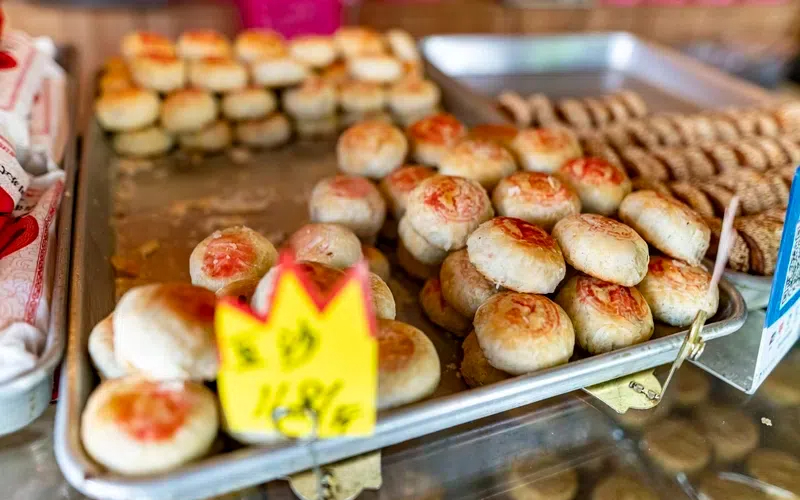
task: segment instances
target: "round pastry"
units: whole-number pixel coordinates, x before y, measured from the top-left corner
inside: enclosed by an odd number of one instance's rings
[[[388,83],[393,82],[401,78],[403,74],[403,68],[400,62],[397,58],[391,56],[378,54],[380,55],[361,55],[350,58],[347,62],[348,73],[352,78],[369,82],[384,83]]]
[[[244,65],[236,60],[220,57],[207,57],[189,62],[189,83],[195,87],[217,93],[230,92],[244,89],[248,82],[248,72]]]
[[[542,455],[516,459],[512,462],[508,480],[516,487],[507,491],[507,495],[514,500],[571,500],[575,498],[579,490],[578,474],[574,469],[565,464],[563,460],[547,455]],[[531,475],[537,475],[537,479],[531,480]]]
[[[259,59],[252,63],[251,68],[253,81],[256,85],[268,87],[285,87],[299,84],[305,81],[310,75],[309,69],[302,63],[288,56],[280,56],[276,57]]]
[[[494,140],[509,149],[511,144],[518,133],[517,127],[511,125],[497,124],[481,124],[470,129],[469,134],[469,138]]]
[[[349,268],[361,259],[362,255],[361,243],[356,235],[345,227],[335,224],[315,224],[311,223],[304,226],[297,230],[286,242],[286,246],[293,250],[296,260],[317,262],[339,269]]]
[[[373,239],[380,229],[385,219],[386,205],[375,185],[361,177],[342,175],[338,175],[318,181],[313,189],[309,203],[311,221],[337,223],[350,229],[361,239]]]
[[[493,216],[493,208],[486,192],[476,181],[457,177],[437,175],[424,180],[410,194],[407,201],[407,217],[412,227],[426,240],[433,245],[444,250],[456,250],[464,247],[470,233],[481,224]]]
[[[552,173],[560,169],[567,161],[582,157],[582,152],[576,136],[568,129],[563,127],[550,127],[552,128],[524,129],[519,132],[511,143],[511,148],[516,155],[520,165],[525,170]]]
[[[440,381],[440,363],[438,355],[432,342],[423,332],[412,326],[402,322],[382,319],[378,321],[377,339],[378,343],[378,401],[377,406],[379,410],[391,408],[410,403],[426,397],[434,392]]]
[[[558,242],[566,262],[579,271],[602,280],[626,286],[633,286],[641,282],[648,270],[649,253],[647,244],[633,229],[617,221],[595,214],[582,214],[564,217],[553,228],[552,235]]]
[[[361,55],[380,54],[385,52],[385,44],[380,34],[370,28],[346,26],[338,29],[334,35],[334,42],[339,53],[347,59]]]
[[[779,407],[783,407],[796,406],[800,405],[800,370],[796,361],[790,356],[782,362],[779,363],[773,371],[763,383],[758,392],[759,396],[765,398],[772,404]]]
[[[538,172],[516,172],[500,181],[493,191],[492,196],[494,206],[499,215],[518,218],[537,225],[550,232],[557,221],[570,215],[579,214],[581,209],[581,202],[577,194],[566,184],[554,176]]]
[[[382,178],[401,165],[405,159],[408,149],[408,145],[405,137],[401,130],[383,121],[365,121],[348,128],[340,137],[337,143],[337,156],[339,168],[348,174],[359,175],[375,178]]]
[[[388,259],[385,254],[373,246],[365,245],[361,245],[361,252],[369,267],[369,270],[386,282],[390,279],[391,273],[391,268]]]
[[[182,33],[178,40],[177,47],[178,53],[183,59],[192,60],[207,58],[226,58],[231,57],[232,53],[229,41],[221,34],[213,30],[193,30]]]
[[[764,482],[791,492],[795,495],[800,495],[800,461],[794,456],[788,453],[781,451],[769,449],[759,449],[750,455],[746,463],[747,472],[757,479]]]
[[[333,40],[329,36],[313,35],[305,35],[293,38],[289,44],[289,51],[292,57],[301,62],[311,67],[318,68],[324,67],[334,62],[337,55]]]
[[[393,54],[401,60],[406,61],[418,61],[420,57],[415,40],[408,32],[398,29],[391,29],[385,33],[386,40]]]
[[[386,200],[395,219],[400,220],[404,216],[406,209],[408,197],[412,190],[418,186],[422,181],[434,175],[435,171],[426,167],[414,165],[405,165],[394,170],[383,178],[380,182],[379,187]]]
[[[681,261],[660,256],[652,256],[649,261],[647,274],[637,287],[650,306],[655,319],[670,325],[682,327],[690,325],[694,320],[699,310],[704,310],[710,319],[717,312],[719,301],[719,289],[710,290],[711,275],[701,266],[693,266]]]
[[[213,153],[219,152],[227,148],[231,145],[233,138],[233,133],[230,124],[224,120],[217,120],[199,131],[182,134],[178,137],[180,147],[185,150],[198,152]]]
[[[416,161],[423,164],[434,166],[438,166],[441,159],[447,151],[466,136],[466,127],[452,115],[444,113],[440,113],[428,116],[412,124],[408,129],[407,134],[412,147],[413,155]]]
[[[186,83],[186,67],[184,61],[173,55],[162,55],[144,54],[134,57],[131,61],[130,66],[131,78],[139,87],[163,93],[170,92],[184,87]]]
[[[251,120],[263,118],[277,109],[277,100],[273,91],[261,88],[251,87],[227,93],[223,96],[221,106],[222,112],[225,117],[232,120]]]
[[[276,263],[278,254],[271,242],[260,234],[245,226],[236,226],[217,231],[208,236],[195,247],[189,259],[190,276],[194,285],[209,289],[214,292],[231,283],[242,280],[261,277]]]
[[[122,55],[127,59],[131,59],[138,56],[146,54],[160,56],[175,56],[175,47],[171,40],[164,36],[156,33],[136,31],[128,34],[122,39],[121,46]]]
[[[695,407],[708,400],[711,389],[711,383],[708,375],[698,368],[686,362],[676,374],[675,383],[675,394],[676,404],[682,407],[691,408]]]
[[[182,89],[169,94],[166,98],[161,108],[161,125],[170,133],[181,133],[194,132],[202,129],[210,124],[217,118],[218,110],[218,104],[215,98],[206,91],[195,89]]]
[[[291,125],[287,117],[281,113],[274,113],[265,118],[245,121],[236,124],[235,129],[236,140],[240,143],[255,148],[272,148],[287,143],[291,136]]]
[[[441,263],[447,255],[447,251],[435,246],[430,243],[414,229],[407,217],[404,216],[398,224],[398,233],[400,240],[411,255],[419,262],[426,265],[437,265]]]
[[[619,215],[622,221],[634,228],[647,242],[671,257],[685,261],[693,265],[699,265],[709,246],[710,238],[710,229],[697,213],[678,201],[664,196],[654,191],[644,190],[627,195],[619,207]]]
[[[334,86],[318,78],[307,78],[300,87],[287,90],[282,96],[283,106],[287,113],[296,118],[302,120],[311,120],[329,116],[335,113],[337,102],[337,96]]]
[[[219,418],[216,399],[212,392],[201,384],[183,381],[150,381],[133,377],[105,381],[91,394],[81,417],[81,440],[86,450],[93,459],[106,468],[116,473],[128,475],[143,475],[160,473],[174,469],[206,454],[216,438],[219,426]]]
[[[303,274],[308,282],[315,286],[318,293],[323,296],[327,296],[345,275],[343,271],[321,263],[300,261],[295,264],[296,268]],[[266,315],[270,310],[273,291],[280,267],[280,264],[271,268],[260,280],[252,297],[250,305],[253,311],[261,315]]]
[[[465,339],[462,344],[463,356],[460,367],[460,372],[466,384],[471,388],[479,387],[496,383],[511,378],[511,375],[495,368],[489,363],[480,347],[474,330]]]
[[[690,474],[698,472],[707,466],[711,459],[711,447],[704,436],[688,421],[680,419],[671,418],[649,427],[644,432],[641,443],[642,450],[667,474],[685,473]]]
[[[398,245],[397,256],[399,266],[411,277],[421,280],[426,280],[432,277],[438,276],[440,266],[437,264],[425,264],[419,261],[410,253],[401,240]]]
[[[556,241],[541,228],[524,220],[507,217],[497,217],[482,224],[468,237],[467,244],[469,260],[483,276],[495,284],[517,292],[534,293],[552,293],[565,276],[566,266],[561,252]]]
[[[143,128],[154,123],[158,117],[161,104],[157,95],[153,91],[132,88],[124,90],[102,94],[95,102],[95,110],[98,121],[104,129],[112,131],[128,131]]]
[[[476,312],[483,303],[499,291],[499,287],[490,282],[475,267],[470,261],[467,249],[463,249],[452,253],[445,258],[439,273],[444,298],[458,313],[470,319],[474,318]]]
[[[112,320],[113,315],[109,314],[106,318],[97,323],[90,333],[88,340],[88,351],[92,362],[99,373],[102,379],[111,379],[121,377],[127,374],[126,369],[117,362],[114,352],[114,336]]]
[[[246,63],[252,63],[258,60],[265,59],[271,59],[287,55],[286,43],[281,35],[271,30],[247,30],[240,33],[236,38],[234,47],[236,56],[238,59]]]
[[[111,72],[102,75],[98,83],[99,92],[102,96],[104,94],[117,92],[129,89],[135,88],[135,85],[130,76],[127,72]]]
[[[373,310],[378,319],[383,319],[394,320],[396,316],[396,304],[392,292],[388,286],[377,274],[369,272],[369,280],[372,300]]]
[[[632,190],[632,184],[626,173],[619,167],[610,163],[604,159],[587,157],[574,159],[567,162],[559,169],[558,173],[561,178],[578,193],[584,212],[595,213],[608,216],[616,212],[621,202]]]
[[[437,85],[428,80],[413,78],[404,78],[390,87],[388,100],[390,108],[399,115],[411,115],[435,108],[439,104],[441,97],[441,93]]]
[[[386,101],[386,94],[383,89],[379,84],[369,82],[353,80],[348,80],[339,84],[339,95],[341,106],[347,113],[362,114],[379,111],[384,108]]]
[[[439,174],[457,176],[477,180],[486,190],[491,190],[499,181],[515,172],[517,168],[513,157],[509,151],[496,142],[488,140],[472,139],[466,139],[457,144],[441,157],[439,164]]]
[[[641,481],[631,474],[621,473],[617,472],[599,482],[592,492],[591,500],[660,500],[659,495],[652,490],[648,485]]]
[[[327,116],[311,119],[298,119],[294,122],[297,134],[300,138],[309,139],[316,139],[333,137],[338,133],[339,129],[338,121],[336,115]]]
[[[650,339],[654,330],[653,316],[647,303],[639,291],[635,288],[612,284],[586,275],[577,275],[569,280],[561,289],[555,300],[566,312],[572,322],[579,345],[590,354],[600,354],[643,342]]]
[[[126,292],[117,304],[113,317],[114,349],[117,361],[128,371],[140,373],[150,379],[165,380],[179,379],[214,380],[217,374],[218,363],[213,323],[216,300],[214,293],[204,288],[183,283],[167,283],[135,287]]]
[[[424,285],[420,293],[419,299],[423,310],[428,318],[435,324],[457,336],[462,336],[471,330],[472,326],[470,319],[460,314],[443,298],[440,279],[435,277],[427,280]]]
[[[144,129],[118,133],[114,135],[112,146],[115,152],[122,156],[137,158],[143,158],[159,156],[166,154],[174,146],[174,138],[158,126],[151,126]]]
[[[492,296],[479,307],[474,317],[474,325],[479,344],[490,364],[494,367],[514,375],[518,375],[566,363],[573,354],[575,339],[575,335],[572,324],[563,309],[545,296],[512,292],[502,292]]]
[[[743,482],[728,480],[712,474],[708,474],[702,481],[697,490],[704,500],[768,500],[776,498],[768,495],[763,491]]]
[[[345,129],[360,122],[369,121],[381,121],[390,124],[394,123],[392,116],[387,112],[381,110],[377,111],[373,111],[364,113],[344,112],[337,116],[340,129]]]
[[[759,429],[749,416],[737,409],[710,405],[698,408],[695,413],[695,417],[703,434],[709,441],[714,450],[715,461],[722,463],[739,462],[757,447],[759,442]]]

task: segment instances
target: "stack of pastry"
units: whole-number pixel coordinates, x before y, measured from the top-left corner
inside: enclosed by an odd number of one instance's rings
[[[504,91],[497,98],[498,107],[518,126],[523,127],[535,126],[544,127],[556,125],[563,125],[581,129],[590,129],[602,127],[611,124],[618,124],[644,117],[648,114],[647,105],[638,93],[630,89],[594,98],[564,98],[554,104],[546,95],[537,93],[524,98],[514,91]]]
[[[271,148],[286,143],[294,131],[302,138],[334,135],[339,127],[369,117],[406,124],[437,111],[441,94],[437,86],[423,78],[421,60],[412,37],[406,32],[393,29],[383,35],[368,28],[344,27],[331,36],[303,36],[287,41],[275,32],[252,30],[239,34],[233,44],[219,33],[207,30],[184,32],[175,43],[161,35],[139,32],[129,34],[122,40],[122,56],[107,62],[99,82],[100,94],[96,102],[96,113],[101,127],[114,133],[113,144],[118,154],[137,157],[159,156],[167,152],[177,143],[184,150],[202,153],[216,153],[235,143],[254,148]]]

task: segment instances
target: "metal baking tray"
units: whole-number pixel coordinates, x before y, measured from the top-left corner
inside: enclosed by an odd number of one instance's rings
[[[53,394],[54,373],[62,357],[66,340],[67,301],[68,297],[74,200],[73,191],[75,181],[77,164],[76,138],[74,129],[77,106],[77,99],[69,99],[67,123],[69,138],[65,149],[64,158],[61,166],[65,172],[65,184],[57,221],[54,269],[47,340],[44,351],[34,367],[12,379],[0,385],[0,406],[4,414],[0,418],[0,435],[11,433],[29,424],[43,413],[51,401]],[[68,95],[72,96],[77,95],[76,67],[77,55],[71,47],[63,47],[58,50],[56,59],[66,72]]]
[[[646,41],[624,32],[577,35],[533,36],[524,37],[483,35],[452,35],[432,36],[422,40],[421,47],[428,62],[442,74],[459,82],[460,89],[456,99],[471,91],[476,95],[470,104],[474,107],[492,108],[496,122],[508,120],[494,109],[493,99],[504,90],[512,90],[526,96],[535,92],[543,93],[553,99],[596,96],[624,88],[638,91],[652,111],[692,112],[704,109],[734,106],[750,107],[768,104],[776,99],[768,92],[750,83],[737,79],[674,50]],[[768,301],[773,277],[756,276],[728,270],[724,276],[742,292],[749,309],[764,308]]]
[[[292,443],[269,447],[245,447],[227,442],[223,452],[165,474],[136,478],[113,475],[92,462],[81,445],[79,429],[81,411],[98,380],[88,358],[86,346],[90,329],[114,308],[114,294],[143,281],[188,280],[188,257],[195,244],[219,226],[245,223],[277,242],[307,220],[307,197],[317,180],[336,172],[335,141],[296,142],[277,150],[255,154],[248,162],[236,163],[221,155],[197,163],[177,155],[161,159],[133,176],[129,164],[115,158],[97,124],[90,128],[80,173],[76,221],[74,273],[71,290],[69,345],[62,378],[63,396],[59,403],[55,433],[55,454],[68,482],[89,496],[111,500],[156,498],[185,499],[202,498],[282,477],[312,467],[308,446]],[[441,382],[433,396],[421,402],[380,413],[374,436],[368,438],[326,440],[314,446],[320,462],[332,462],[445,429],[674,360],[685,335],[659,329],[660,336],[644,344],[585,359],[480,389],[468,390],[458,375],[460,342],[427,322],[416,303],[420,285],[397,271],[389,282],[398,305],[398,319],[420,326],[430,336],[438,352],[443,367]],[[495,121],[494,110],[483,106],[462,86],[434,69],[429,73],[442,87],[445,107],[469,123]],[[741,297],[730,284],[722,282],[720,310],[703,332],[706,340],[730,334],[739,328],[747,314]],[[116,280],[110,262],[111,255],[131,255],[154,239],[160,247],[143,262],[137,278]]]

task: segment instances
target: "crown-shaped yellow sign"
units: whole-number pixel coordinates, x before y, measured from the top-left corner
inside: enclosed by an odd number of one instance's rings
[[[375,317],[372,309],[367,266],[363,261],[352,267],[327,295],[313,284],[289,252],[281,254],[272,294],[268,300],[267,317],[260,317],[247,306],[230,299],[222,299],[216,308],[215,325],[221,362],[217,385],[227,427],[233,432],[271,435],[277,433],[293,437],[306,436],[311,432],[314,418],[318,437],[372,434],[375,425],[377,382],[377,343],[375,339]]]

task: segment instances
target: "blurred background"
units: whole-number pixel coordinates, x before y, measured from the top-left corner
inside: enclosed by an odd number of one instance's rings
[[[290,35],[299,32],[332,32],[340,23],[369,25],[379,29],[402,27],[418,37],[439,33],[478,33],[529,34],[598,31],[626,31],[669,45],[768,88],[787,88],[788,77],[800,72],[793,69],[800,33],[800,2],[793,0],[363,0],[239,0],[235,1],[99,0],[51,0],[24,2],[2,2],[9,24],[34,34],[48,34],[59,42],[74,45],[80,55],[82,124],[89,115],[91,79],[102,61],[117,53],[121,35],[134,30],[149,30],[175,37],[184,29],[213,28],[231,36],[243,27],[268,26]]]

